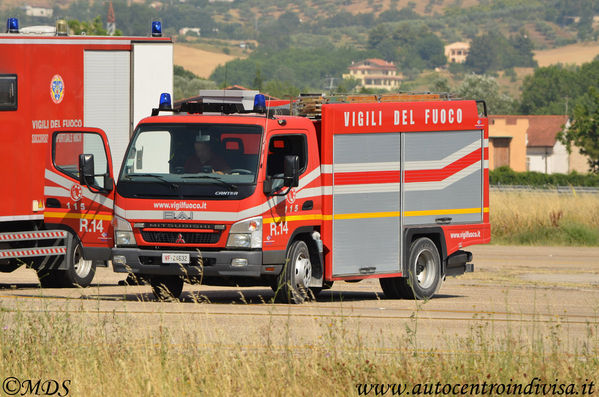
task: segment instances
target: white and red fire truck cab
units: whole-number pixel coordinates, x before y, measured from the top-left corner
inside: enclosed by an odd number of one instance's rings
[[[0,34],[0,182],[0,271],[9,272],[24,264],[34,267],[38,272],[42,286],[85,286],[91,282],[97,265],[107,265],[113,243],[113,164],[120,165],[134,125],[153,108],[156,95],[172,89],[172,42],[169,38],[35,35],[19,33],[17,20],[10,18],[8,25],[13,33]],[[93,154],[94,175],[80,176],[79,162],[81,154]],[[91,171],[91,162],[89,155],[84,165]]]
[[[472,271],[471,254],[461,248],[490,241],[488,175],[488,130],[486,114],[479,115],[476,101],[443,100],[438,96],[401,95],[394,97],[350,97],[331,99],[300,98],[294,105],[304,116],[276,116],[260,114],[227,114],[237,110],[224,104],[186,103],[175,114],[153,116],[142,120],[136,128],[122,166],[115,194],[115,245],[112,258],[114,270],[150,278],[156,296],[180,296],[184,280],[207,284],[270,285],[281,300],[299,303],[339,280],[378,278],[387,297],[429,298],[437,291],[444,277]],[[255,110],[265,110],[258,98]],[[160,106],[170,108],[166,101]]]

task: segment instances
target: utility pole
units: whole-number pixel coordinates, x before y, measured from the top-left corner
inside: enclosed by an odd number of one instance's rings
[[[106,29],[108,35],[112,36],[114,35],[116,30],[115,15],[112,1],[110,1],[109,4],[107,19]]]

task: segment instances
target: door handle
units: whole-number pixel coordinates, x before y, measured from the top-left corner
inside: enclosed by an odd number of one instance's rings
[[[302,206],[302,211],[311,210],[313,209],[313,202],[312,200],[308,200],[304,202]]]
[[[48,208],[61,208],[61,205],[58,199],[54,198],[47,198],[46,200],[45,207]]]

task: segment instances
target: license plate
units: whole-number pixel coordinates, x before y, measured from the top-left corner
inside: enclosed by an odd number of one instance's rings
[[[162,256],[162,263],[175,264],[189,264],[190,262],[190,254],[172,253],[163,253]]]

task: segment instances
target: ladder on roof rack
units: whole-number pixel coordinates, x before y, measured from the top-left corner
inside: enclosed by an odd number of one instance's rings
[[[333,95],[329,96],[321,95],[300,94],[300,97],[291,103],[292,109],[292,114],[311,118],[321,118],[322,105],[326,104],[347,103],[369,103],[426,101],[439,100],[452,100],[457,99],[452,94],[446,93],[435,93],[425,92],[421,93],[411,92],[401,92],[403,93],[383,94],[361,94]]]

